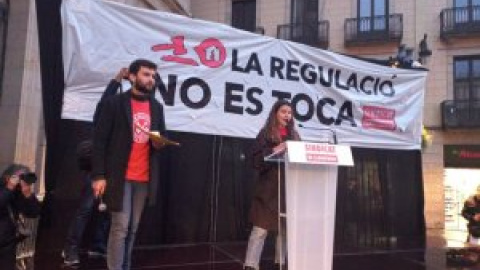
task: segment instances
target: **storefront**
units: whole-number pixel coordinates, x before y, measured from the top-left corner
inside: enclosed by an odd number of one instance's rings
[[[466,220],[462,217],[461,213],[465,200],[474,194],[477,188],[480,184],[480,145],[444,145],[444,183],[445,223],[445,236],[448,242],[448,247],[458,247],[463,245],[468,236]]]

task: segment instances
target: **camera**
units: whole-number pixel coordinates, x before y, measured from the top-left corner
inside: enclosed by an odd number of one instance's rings
[[[37,177],[35,173],[25,173],[20,175],[20,179],[24,181],[26,183],[30,185],[31,184],[35,183],[37,181]]]

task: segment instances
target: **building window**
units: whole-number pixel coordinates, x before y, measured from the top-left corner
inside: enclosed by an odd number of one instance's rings
[[[476,56],[464,57],[459,57],[454,59],[454,96],[455,100],[480,100],[480,55]]]
[[[319,19],[319,5],[318,0],[292,0],[291,5],[291,22],[295,24],[311,24],[317,26]]]
[[[319,0],[291,0],[291,19],[289,27],[290,29],[290,40],[291,40],[312,46],[318,46],[322,47],[327,46],[328,42],[328,23],[323,22],[319,22]]]
[[[456,8],[455,17],[455,21],[457,24],[466,23],[473,21],[477,21],[480,20],[480,0],[454,0],[454,7]]]
[[[388,0],[358,0],[358,14],[357,14],[359,21],[358,25],[359,31],[367,32],[376,31],[385,31],[388,27]]]
[[[233,0],[232,5],[232,25],[233,27],[252,32],[255,32],[256,28],[256,0]]]
[[[454,3],[454,7],[462,7],[475,6],[479,6],[480,4],[480,0],[455,0]]]

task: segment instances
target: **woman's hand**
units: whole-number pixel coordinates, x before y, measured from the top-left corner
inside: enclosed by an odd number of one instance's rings
[[[274,153],[280,153],[285,151],[286,149],[286,144],[287,143],[283,142],[279,144],[272,149]]]

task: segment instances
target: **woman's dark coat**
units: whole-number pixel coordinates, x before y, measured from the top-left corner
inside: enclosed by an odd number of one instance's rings
[[[274,231],[278,231],[278,198],[279,168],[278,163],[272,162],[266,162],[263,158],[273,153],[273,148],[279,144],[274,142],[271,138],[266,137],[264,129],[262,129],[257,136],[253,148],[253,160],[254,166],[258,174],[258,180],[255,185],[255,189],[250,212],[250,218],[254,226],[256,226],[267,230]],[[299,136],[295,131],[294,134],[283,138],[283,140],[299,140]],[[282,163],[280,166],[280,181],[284,181],[284,167]]]

